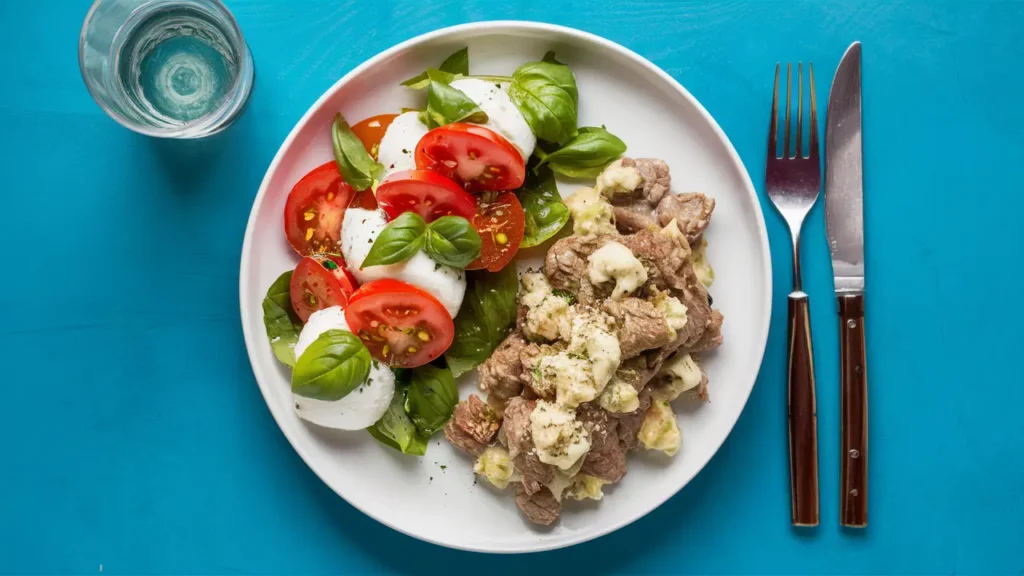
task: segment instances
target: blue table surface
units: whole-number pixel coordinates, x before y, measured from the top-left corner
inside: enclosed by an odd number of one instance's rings
[[[3,215],[0,238],[6,280],[0,283],[0,347],[5,366],[0,407],[0,572],[150,573],[509,572],[560,567],[571,572],[818,573],[1019,573],[1024,569],[1024,381],[1019,368],[1024,320],[1018,247],[1021,236],[1024,110],[1020,103],[1024,2],[601,2],[530,0],[508,5],[475,0],[390,1],[229,0],[249,43],[258,69],[253,100],[239,122],[221,136],[205,142],[170,142],[144,138],[115,125],[90,99],[77,70],[77,38],[87,1],[0,2],[2,73],[0,163]],[[539,20],[577,27],[615,40],[650,59],[684,84],[720,122],[762,193],[765,135],[775,61],[813,60],[818,71],[818,102],[826,102],[830,77],[849,42],[863,40],[871,444],[869,529],[849,532],[838,527],[838,335],[820,201],[806,226],[805,287],[811,296],[817,370],[823,525],[805,533],[790,528],[785,430],[785,297],[790,288],[789,241],[781,220],[761,197],[773,250],[774,289],[771,333],[757,385],[739,422],[719,453],[689,486],[649,516],[612,535],[564,551],[498,558],[443,549],[399,534],[361,514],[323,485],[296,455],[271,418],[251,373],[240,329],[237,280],[241,243],[249,209],[266,167],[292,126],[319,95],[358,63],[402,40],[440,27],[485,19]]]

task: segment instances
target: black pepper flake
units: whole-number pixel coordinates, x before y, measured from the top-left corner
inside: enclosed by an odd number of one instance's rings
[[[709,306],[712,306],[713,304],[713,299],[709,292],[707,295],[707,301]]]
[[[403,148],[402,151],[403,154],[409,154],[410,151],[407,149]]]
[[[297,403],[296,402],[295,407],[297,410],[300,409],[300,405]]]

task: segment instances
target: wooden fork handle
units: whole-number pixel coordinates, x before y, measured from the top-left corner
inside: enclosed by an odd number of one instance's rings
[[[864,318],[864,294],[852,294],[838,296],[840,326],[841,384],[841,524],[850,527],[867,527],[867,476],[868,430],[867,381]]]
[[[819,522],[819,489],[815,382],[809,312],[809,303],[807,294],[801,291],[795,291],[788,296],[789,353],[788,360],[788,416],[791,492],[791,518],[793,526],[817,526]]]

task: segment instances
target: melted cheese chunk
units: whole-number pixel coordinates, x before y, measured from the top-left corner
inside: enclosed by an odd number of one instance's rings
[[[670,357],[659,372],[659,378],[664,383],[653,389],[653,394],[656,399],[667,401],[672,401],[678,398],[683,392],[694,389],[700,385],[704,377],[702,370],[689,353],[679,352]]]
[[[647,281],[647,272],[643,265],[626,246],[616,242],[608,242],[589,256],[588,275],[592,284],[597,285],[614,280],[616,284],[611,296],[615,301],[633,292]]]
[[[526,320],[522,327],[528,339],[541,339],[545,340],[568,339],[571,329],[571,322],[570,305],[566,298],[554,294],[544,274],[531,272],[523,274],[521,280],[522,288],[519,296],[521,304],[528,308]]]
[[[690,259],[694,271],[699,281],[706,287],[710,287],[713,283],[715,278],[714,271],[707,259],[706,254],[707,241],[702,238],[700,244],[691,252]]]
[[[627,195],[632,193],[643,184],[644,178],[636,167],[623,167],[621,158],[608,165],[596,179],[596,191],[609,199],[616,195]]]
[[[648,450],[659,450],[670,456],[674,455],[681,445],[681,435],[675,415],[667,401],[656,401],[651,404],[646,413],[638,435],[640,441]]]
[[[516,475],[512,461],[507,450],[500,446],[493,446],[488,448],[479,456],[474,465],[474,472],[488,480],[491,484],[500,489],[506,488],[510,482],[514,480]]]
[[[599,399],[599,405],[607,411],[617,413],[628,413],[636,411],[639,407],[638,393],[634,387],[628,383],[619,379],[615,379],[608,385],[602,393]]]
[[[611,234],[616,232],[614,213],[613,208],[606,198],[593,188],[581,188],[564,200],[573,220],[573,234],[581,236],[587,236],[601,234]]]
[[[582,423],[576,420],[574,411],[540,399],[530,416],[532,436],[535,444],[538,457],[542,462],[555,466],[563,470],[568,470],[590,450],[589,436]]]
[[[666,292],[657,292],[651,302],[659,312],[663,313],[671,334],[675,339],[677,331],[685,327],[688,321],[688,309],[678,298],[671,296]]]

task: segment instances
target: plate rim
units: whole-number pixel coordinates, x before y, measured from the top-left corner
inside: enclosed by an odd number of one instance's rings
[[[278,149],[266,170],[258,191],[252,202],[242,245],[239,278],[239,301],[243,334],[251,369],[265,403],[279,429],[308,468],[330,489],[360,512],[402,534],[443,547],[466,551],[500,554],[521,554],[566,548],[602,537],[629,525],[652,512],[678,493],[704,469],[728,438],[746,407],[758,378],[767,344],[772,308],[772,273],[770,249],[765,220],[752,179],[731,141],[711,114],[680,82],[645,57],[618,43],[590,32],[562,25],[522,20],[490,20],[448,26],[424,33],[398,43],[378,53],[352,69],[323,92],[296,123]],[[649,507],[645,507],[612,522],[608,526],[591,533],[575,535],[562,541],[537,540],[530,544],[508,549],[494,549],[445,541],[428,534],[415,534],[370,513],[358,503],[349,499],[325,477],[303,447],[289,433],[282,423],[280,410],[271,401],[268,385],[256,370],[255,337],[248,328],[253,304],[246,295],[246,279],[250,273],[249,251],[253,238],[258,209],[262,204],[270,184],[271,174],[276,172],[286,152],[313,115],[344,85],[363,72],[395,54],[436,39],[466,31],[516,33],[525,31],[555,33],[585,44],[590,43],[615,52],[658,76],[693,105],[724,145],[729,159],[742,175],[745,191],[752,202],[760,245],[763,277],[767,288],[762,294],[761,331],[756,340],[760,345],[756,356],[758,369],[735,417],[728,423],[726,432],[709,457],[675,489]]]

